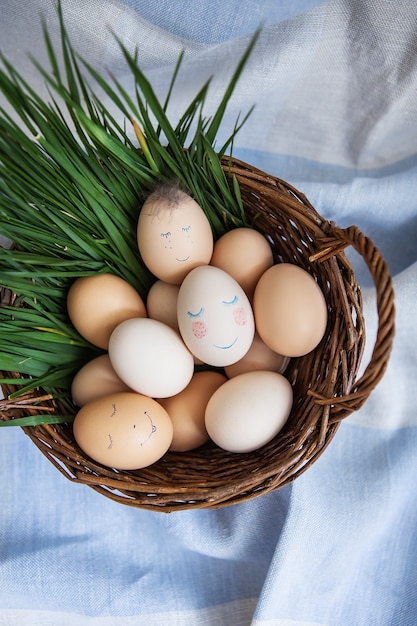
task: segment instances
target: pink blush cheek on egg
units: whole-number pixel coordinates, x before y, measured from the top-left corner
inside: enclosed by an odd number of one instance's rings
[[[244,308],[242,307],[235,309],[233,312],[233,316],[235,323],[239,326],[245,326],[247,323],[247,314]]]
[[[196,321],[192,323],[192,331],[194,335],[197,339],[201,339],[207,335],[207,328],[204,322],[200,321]]]

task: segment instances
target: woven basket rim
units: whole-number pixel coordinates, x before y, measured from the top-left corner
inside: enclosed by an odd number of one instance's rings
[[[238,180],[247,217],[254,220],[254,227],[267,236],[274,253],[275,262],[295,262],[312,273],[325,294],[329,310],[329,322],[325,337],[318,348],[308,355],[291,361],[286,374],[294,388],[295,403],[287,424],[274,440],[259,450],[241,455],[220,450],[212,443],[186,453],[168,453],[153,466],[134,472],[120,472],[92,462],[73,441],[71,425],[54,424],[22,428],[32,441],[57,469],[71,481],[85,484],[112,500],[135,507],[166,512],[195,508],[216,508],[245,501],[288,484],[308,469],[322,454],[334,436],[342,420],[362,406],[382,378],[388,363],[395,331],[395,311],[392,281],[386,264],[379,251],[357,226],[342,228],[320,216],[305,195],[287,182],[235,158],[223,157],[222,166],[230,181],[234,175]],[[372,355],[361,377],[357,379],[366,340],[361,291],[351,265],[343,251],[351,245],[367,264],[375,285],[378,316],[378,331]],[[7,398],[16,388],[12,385],[3,385],[4,400],[0,402],[0,419],[33,414],[42,407],[52,412],[58,412],[59,403],[39,389],[13,402]],[[7,297],[13,304],[13,295],[3,290],[0,296],[0,307]],[[10,378],[19,376],[13,372],[5,374]]]

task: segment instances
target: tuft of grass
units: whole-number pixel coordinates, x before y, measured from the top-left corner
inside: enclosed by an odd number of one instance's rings
[[[250,112],[237,121],[230,137],[217,150],[216,139],[230,98],[259,36],[256,32],[238,63],[216,111],[211,118],[204,117],[204,105],[210,86],[210,80],[199,90],[174,126],[167,117],[167,110],[184,57],[180,53],[163,103],[159,101],[151,84],[140,68],[137,51],[131,54],[115,35],[131,74],[133,87],[128,93],[114,77],[107,80],[77,54],[68,37],[61,8],[58,3],[61,39],[59,50],[55,50],[45,24],[42,32],[51,67],[49,73],[33,58],[34,65],[45,81],[50,95],[48,102],[44,101],[4,56],[0,54],[0,90],[17,115],[12,117],[0,106],[0,233],[15,242],[12,250],[0,248],[0,287],[17,294],[14,306],[0,306],[0,384],[10,384],[8,373],[19,373],[22,378],[12,383],[18,388],[12,395],[15,399],[33,389],[41,389],[64,400],[69,398],[71,381],[78,368],[99,353],[72,328],[66,310],[66,296],[69,286],[77,277],[109,271],[124,278],[144,297],[154,280],[140,258],[136,241],[136,225],[142,202],[159,182],[179,181],[205,211],[216,237],[223,233],[226,225],[247,225],[237,181],[229,181],[221,166],[221,159],[232,150],[234,139]],[[0,426],[63,422],[72,417],[40,414],[1,422]],[[120,114],[123,125],[105,107],[90,82],[105,93]],[[132,139],[126,128],[133,129],[137,144]]]

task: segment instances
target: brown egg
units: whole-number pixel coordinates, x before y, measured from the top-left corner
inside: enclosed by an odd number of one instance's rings
[[[77,406],[81,407],[92,400],[112,393],[132,391],[116,374],[111,364],[108,354],[104,354],[86,363],[77,373],[72,381],[71,390],[72,399]]]
[[[213,394],[227,379],[223,374],[213,371],[203,371],[195,373],[188,386],[180,393],[171,397],[158,400],[168,413],[173,423],[173,439],[169,450],[182,452],[196,448],[203,444],[209,439],[205,425],[205,411],[207,403]]]
[[[129,283],[115,275],[107,273],[78,278],[69,289],[67,300],[67,307],[70,320],[78,332],[87,340],[94,345],[107,350],[110,336],[114,329],[122,322],[128,319],[147,316],[145,305],[141,297]]]
[[[123,470],[133,470],[143,468],[155,462],[165,454],[171,444],[173,432],[172,423],[166,411],[155,400],[143,395],[131,392],[111,394],[89,402],[81,408],[74,419],[73,430],[76,441],[82,450],[95,461],[108,467]]]
[[[159,279],[172,284],[180,284],[185,277],[193,268],[209,263],[213,250],[213,236],[211,226],[203,210],[191,196],[174,187],[165,186],[150,195],[143,205],[138,221],[137,232],[138,248],[145,265]]]
[[[283,263],[275,265],[267,270],[259,280],[255,290],[253,303],[256,328],[263,341],[274,351],[292,357],[302,356],[313,350],[321,340],[325,332],[327,321],[327,308],[324,296],[319,286],[310,274],[295,264]]]
[[[289,357],[276,353],[267,346],[256,331],[251,347],[241,360],[224,368],[227,376],[231,378],[245,372],[259,370],[274,371],[281,374],[284,372],[289,362]]]
[[[179,288],[179,286],[171,284],[158,280],[153,284],[148,293],[146,304],[147,311],[150,318],[163,322],[175,330],[179,331],[177,316],[177,303]]]
[[[210,264],[224,270],[238,282],[245,292],[249,299],[252,299],[256,284],[261,276],[273,263],[273,256],[271,248],[267,240],[260,232],[250,228],[236,228],[226,233],[218,239],[214,246],[213,253]]]

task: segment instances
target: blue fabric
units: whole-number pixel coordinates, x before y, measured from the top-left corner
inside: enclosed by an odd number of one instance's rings
[[[127,4],[140,14],[144,18],[166,30],[177,35],[183,39],[212,44],[219,43],[231,38],[249,34],[258,28],[286,20],[323,2],[323,0],[280,0],[274,3],[263,0],[251,4],[248,10],[242,10],[242,0],[212,0],[209,7],[203,2],[196,2],[192,0],[183,0],[169,3],[163,2],[153,3],[146,0],[127,0]]]
[[[75,612],[88,615],[131,615],[139,611],[144,615],[160,610],[169,611],[185,611],[252,597],[259,594],[286,516],[289,490],[265,499],[265,504],[254,509],[250,503],[216,511],[198,511],[167,515],[134,509],[115,503],[83,486],[77,488],[60,475],[21,432],[8,429],[3,440],[11,467],[16,469],[16,456],[26,459],[30,472],[17,471],[9,477],[11,496],[24,515],[13,507],[2,513],[2,531],[1,606]],[[266,535],[265,529],[271,522],[270,515],[273,510],[274,525]],[[24,581],[33,576],[23,595]]]
[[[417,6],[413,0],[385,4],[375,0],[345,0],[281,2],[209,2],[62,0],[70,36],[82,54],[101,71],[113,70],[128,89],[129,81],[109,26],[130,46],[138,46],[139,57],[158,93],[164,94],[179,51],[185,47],[184,65],[169,113],[176,118],[205,79],[214,75],[207,111],[213,110],[254,29],[263,21],[264,30],[232,100],[222,133],[227,136],[239,112],[257,106],[236,140],[234,155],[290,182],[304,192],[322,215],[342,226],[357,224],[378,246],[389,264],[396,292],[397,328],[393,352],[385,376],[362,409],[345,420],[321,458],[290,486],[241,504],[214,511],[185,511],[167,515],[122,506],[62,476],[19,429],[3,429],[0,433],[1,509],[0,520],[0,626],[415,626],[417,622],[416,560],[417,556],[417,412],[414,388],[417,377],[417,147],[417,66],[415,62]],[[0,48],[42,93],[44,87],[25,60],[27,50],[46,63],[37,16],[42,10],[56,42],[59,36],[52,1],[37,0],[28,4],[1,1]],[[374,285],[360,258],[351,258],[364,291],[367,337],[363,369],[371,356],[377,326]]]

